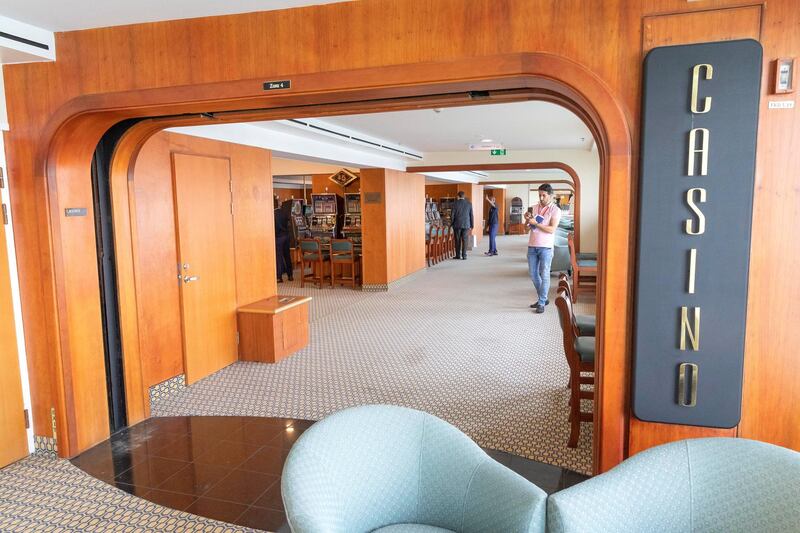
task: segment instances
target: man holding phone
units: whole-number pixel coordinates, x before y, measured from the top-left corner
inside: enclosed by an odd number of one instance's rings
[[[525,213],[526,226],[530,231],[527,257],[529,268],[529,273],[537,293],[538,301],[530,306],[537,313],[544,313],[545,307],[549,302],[547,298],[550,284],[550,271],[554,248],[555,232],[561,217],[561,211],[553,200],[553,190],[550,184],[543,184],[538,187],[539,202],[530,213]]]

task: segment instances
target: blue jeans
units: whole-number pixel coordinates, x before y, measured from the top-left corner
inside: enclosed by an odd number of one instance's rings
[[[496,238],[498,230],[498,224],[492,224],[489,229],[489,253],[497,253],[496,242]]]
[[[527,256],[529,269],[529,273],[538,295],[538,302],[540,306],[545,307],[550,284],[550,271],[553,254],[553,248],[541,247],[528,247],[528,252]]]

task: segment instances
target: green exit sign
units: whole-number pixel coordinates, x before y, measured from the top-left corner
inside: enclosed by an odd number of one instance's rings
[[[506,153],[506,149],[493,149],[489,152],[491,156],[502,156],[507,155]]]

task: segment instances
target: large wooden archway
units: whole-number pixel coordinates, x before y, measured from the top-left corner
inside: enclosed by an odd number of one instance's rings
[[[69,457],[105,437],[108,431],[103,415],[105,391],[102,330],[96,322],[84,320],[87,305],[98,307],[96,270],[84,266],[96,260],[93,233],[84,226],[72,229],[58,214],[71,192],[59,189],[59,183],[85,189],[91,183],[90,165],[95,146],[106,130],[123,119],[152,116],[131,130],[118,148],[113,167],[116,190],[122,190],[136,152],[147,138],[164,127],[220,122],[236,122],[488,103],[470,98],[475,91],[503,91],[487,102],[539,99],[569,108],[586,123],[598,144],[601,165],[600,208],[601,214],[600,256],[605,259],[600,269],[598,304],[598,337],[594,465],[597,472],[606,470],[624,459],[627,425],[627,377],[629,369],[630,311],[631,155],[631,136],[623,111],[604,83],[594,74],[571,60],[548,54],[523,53],[431,64],[416,64],[292,76],[293,89],[280,95],[263,94],[262,79],[83,96],[67,103],[51,119],[38,156],[47,180],[53,275],[52,309],[57,321],[51,330],[58,336],[53,370],[57,373],[58,422],[60,429],[59,454]],[[136,352],[135,294],[132,283],[132,259],[119,240],[117,262],[120,312],[123,322],[122,338],[126,360]],[[130,214],[124,195],[114,198],[115,230],[119,239],[130,232]],[[128,402],[132,421],[144,415],[143,407]],[[613,198],[615,209],[609,211],[608,202]]]

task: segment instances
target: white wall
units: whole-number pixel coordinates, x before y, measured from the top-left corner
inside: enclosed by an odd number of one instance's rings
[[[3,141],[1,132],[9,129],[5,95],[4,90],[4,81],[3,74],[2,65],[0,65],[0,147]],[[4,151],[0,150],[2,156],[4,161]]]
[[[485,151],[439,152],[425,153],[425,159],[418,165],[448,165],[535,162],[560,162],[568,165],[576,171],[581,183],[581,221],[580,236],[581,252],[596,252],[599,238],[599,156],[595,148],[591,150],[555,150],[511,151],[505,156],[492,156]],[[529,176],[519,172],[510,173],[506,176],[493,172],[490,181],[504,179],[524,181],[530,179],[540,180],[552,178],[538,171]],[[525,185],[517,192],[516,185],[510,185],[506,193],[508,199],[518,195],[527,204],[530,199]],[[563,174],[559,171],[553,173],[552,179],[563,179]],[[609,199],[610,209],[614,208],[614,199]]]

